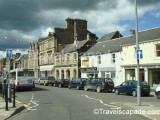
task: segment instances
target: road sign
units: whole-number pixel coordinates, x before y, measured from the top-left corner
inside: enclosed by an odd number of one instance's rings
[[[143,57],[143,51],[141,50],[136,50],[136,58],[138,59],[142,59]]]
[[[12,56],[12,49],[6,49],[6,56],[7,58],[11,58]]]

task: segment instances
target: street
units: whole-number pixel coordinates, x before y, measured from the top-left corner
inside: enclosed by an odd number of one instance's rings
[[[122,105],[122,103],[129,102],[136,102],[136,97],[134,97],[126,95],[115,95],[115,93],[98,93],[91,91],[77,90],[65,88],[59,88],[51,86],[41,86],[37,85],[37,87],[32,91],[26,91],[18,92],[16,93],[17,97],[16,99],[24,104],[25,104],[26,110],[25,110],[18,114],[8,119],[9,120],[26,120],[30,119],[39,120],[70,120],[98,120],[96,119],[103,120],[124,120],[128,119],[135,120],[145,120],[149,119],[145,117],[140,115],[123,115],[103,114],[93,113],[94,110],[97,109],[112,110],[110,109],[121,107],[121,109],[125,110],[130,109]],[[150,101],[156,103],[160,102],[153,96],[149,96],[151,97],[142,97],[142,101],[146,102]]]

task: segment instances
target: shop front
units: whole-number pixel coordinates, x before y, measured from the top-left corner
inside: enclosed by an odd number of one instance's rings
[[[40,66],[40,76],[43,77],[49,76],[53,76],[53,67],[55,66],[51,65],[46,65],[44,66]]]
[[[148,84],[152,87],[158,87],[156,86],[160,85],[160,65],[141,65],[139,71],[139,77],[140,81],[144,81],[148,82]],[[125,80],[136,80],[137,68],[136,66],[129,66],[131,67],[127,66],[129,67],[124,67],[125,71]]]
[[[94,78],[98,77],[98,68],[96,67],[88,67],[84,68],[81,68],[81,77],[84,78],[90,78],[90,77]]]

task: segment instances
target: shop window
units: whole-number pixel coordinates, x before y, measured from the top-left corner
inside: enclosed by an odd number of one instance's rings
[[[160,57],[160,44],[156,44],[156,57]]]

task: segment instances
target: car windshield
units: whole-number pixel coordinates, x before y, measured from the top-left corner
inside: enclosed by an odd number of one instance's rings
[[[54,80],[54,77],[50,77],[49,75],[48,80]]]
[[[141,87],[142,86],[147,85],[149,84],[145,81],[144,81],[140,82]],[[137,86],[137,82],[139,81],[132,81],[133,84]]]

